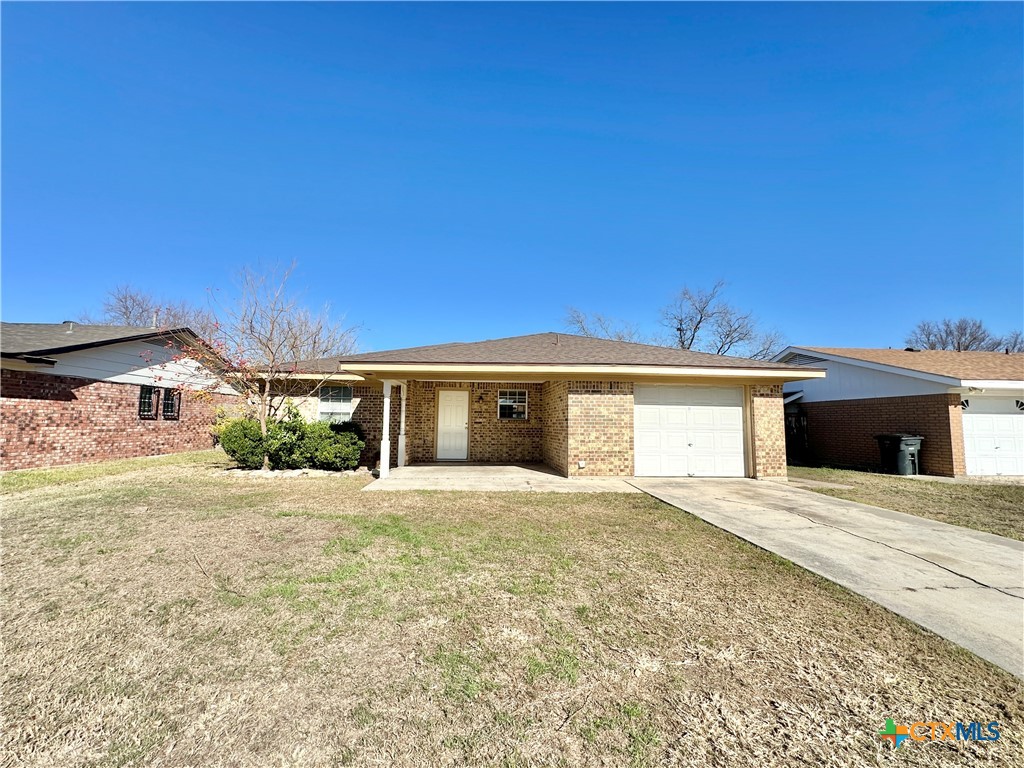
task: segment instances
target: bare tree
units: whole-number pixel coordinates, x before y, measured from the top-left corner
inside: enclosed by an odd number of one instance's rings
[[[286,269],[273,268],[265,272],[243,269],[239,276],[237,296],[217,313],[221,317],[207,346],[197,345],[184,354],[208,368],[225,368],[230,381],[252,405],[263,435],[267,434],[269,424],[288,397],[314,391],[338,370],[336,365],[318,364],[317,360],[352,353],[356,346],[356,330],[332,319],[328,306],[314,312],[300,305],[298,299],[289,289],[288,282],[295,269],[294,263]],[[269,456],[264,456],[264,468],[269,468]]]
[[[1005,336],[998,336],[992,333],[980,319],[963,317],[954,320],[947,318],[940,321],[921,321],[906,338],[905,342],[908,347],[927,350],[984,351],[1000,351],[1008,348],[1012,351],[1022,351],[1023,344],[1020,331],[1015,331]]]
[[[611,319],[598,313],[588,314],[570,306],[565,322],[567,328],[583,336],[606,338],[623,341],[651,343],[724,355],[734,355],[757,359],[770,359],[784,347],[784,339],[778,331],[763,328],[752,313],[741,311],[723,299],[726,282],[719,280],[709,289],[692,289],[685,286],[673,300],[661,313],[661,322],[668,332],[668,337],[646,337],[635,325]]]
[[[575,307],[568,307],[565,326],[579,335],[596,338],[604,338],[632,342],[646,343],[647,340],[634,325],[620,322],[599,314],[589,314]]]
[[[183,301],[169,302],[158,299],[152,295],[130,285],[117,285],[108,292],[103,304],[103,315],[98,319],[84,313],[80,318],[80,322],[141,327],[159,327],[164,329],[187,327],[206,339],[214,333],[217,323],[214,314],[210,309]]]
[[[670,331],[675,347],[724,355],[731,354],[756,359],[769,359],[783,347],[783,339],[779,331],[763,329],[753,313],[741,311],[724,300],[723,295],[726,284],[720,279],[709,289],[691,289],[686,285],[671,303],[662,310],[662,324]]]
[[[1003,338],[1003,342],[1001,346],[1007,353],[1024,353],[1024,334],[1019,329],[1008,334]]]

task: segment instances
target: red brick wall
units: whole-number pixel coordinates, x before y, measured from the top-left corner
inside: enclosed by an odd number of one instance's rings
[[[5,369],[0,374],[0,469],[6,470],[50,466],[172,453],[213,447],[209,427],[213,423],[215,405],[236,402],[236,397],[183,394],[180,420],[140,420],[138,414],[139,386],[104,382],[81,378]]]
[[[912,433],[924,436],[920,456],[922,473],[957,477],[965,473],[960,396],[955,394],[938,394],[915,396],[845,400],[802,403],[801,407],[806,415],[809,458],[811,462],[824,465],[873,469],[880,469],[880,454],[875,435],[886,433]]]

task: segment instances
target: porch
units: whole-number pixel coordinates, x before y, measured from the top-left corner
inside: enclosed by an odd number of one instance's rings
[[[543,464],[494,464],[457,462],[408,465],[390,469],[389,474],[365,486],[363,491],[452,490],[490,492],[513,491],[575,493],[597,493],[601,492],[640,493],[626,478],[608,477],[565,477]]]

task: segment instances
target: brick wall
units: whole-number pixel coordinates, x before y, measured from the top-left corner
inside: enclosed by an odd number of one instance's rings
[[[831,466],[880,469],[880,454],[875,435],[886,433],[912,433],[924,436],[920,456],[922,473],[955,477],[965,473],[962,416],[959,406],[960,396],[955,394],[932,395],[844,400],[802,403],[801,407],[806,415],[809,458],[813,463]]]
[[[1,370],[0,375],[0,469],[7,470],[166,454],[213,447],[210,431],[216,405],[237,403],[237,397],[183,392],[179,420],[141,420],[138,415],[140,386],[113,383],[27,371]]]
[[[568,414],[569,384],[565,381],[547,381],[542,386],[543,425],[542,444],[542,459],[544,463],[561,474],[568,475]]]
[[[482,383],[410,381],[409,385],[406,425],[406,450],[409,463],[436,461],[437,391],[443,389],[467,390],[469,394],[469,461],[478,462],[533,463],[543,462],[542,437],[544,428],[544,401],[542,384]],[[498,392],[503,389],[527,390],[527,420],[498,420]]]
[[[752,435],[751,444],[753,448],[753,476],[760,479],[787,477],[786,442],[782,384],[770,384],[749,386],[750,404],[750,423]]]
[[[573,476],[632,476],[634,471],[633,458],[633,442],[634,393],[633,382],[573,381],[568,383],[568,475]],[[585,461],[586,467],[579,468],[579,460]]]

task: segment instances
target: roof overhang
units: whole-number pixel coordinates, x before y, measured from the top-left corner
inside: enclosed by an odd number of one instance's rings
[[[804,354],[814,356],[829,361],[840,362],[877,371],[912,377],[953,387],[961,386],[961,380],[957,378],[924,372],[906,368],[867,361],[857,358],[843,356],[800,347],[789,347],[774,357],[776,361],[781,362],[787,357],[793,354]]]
[[[1024,380],[1017,381],[1011,380],[964,380],[959,383],[960,388],[974,389],[977,390],[982,389],[987,390],[991,389],[1004,390],[1019,390],[1024,389]]]
[[[39,356],[27,355],[8,355],[2,357],[1,367],[11,370],[21,370],[28,371],[54,367],[58,361],[52,358]]]
[[[742,383],[752,381],[778,383],[826,377],[823,369],[713,367],[581,365],[496,364],[344,363],[345,371],[363,378],[376,380],[393,379],[473,380],[512,381],[539,381],[563,379],[602,379],[659,380],[712,379]],[[341,377],[331,374],[332,379]]]

